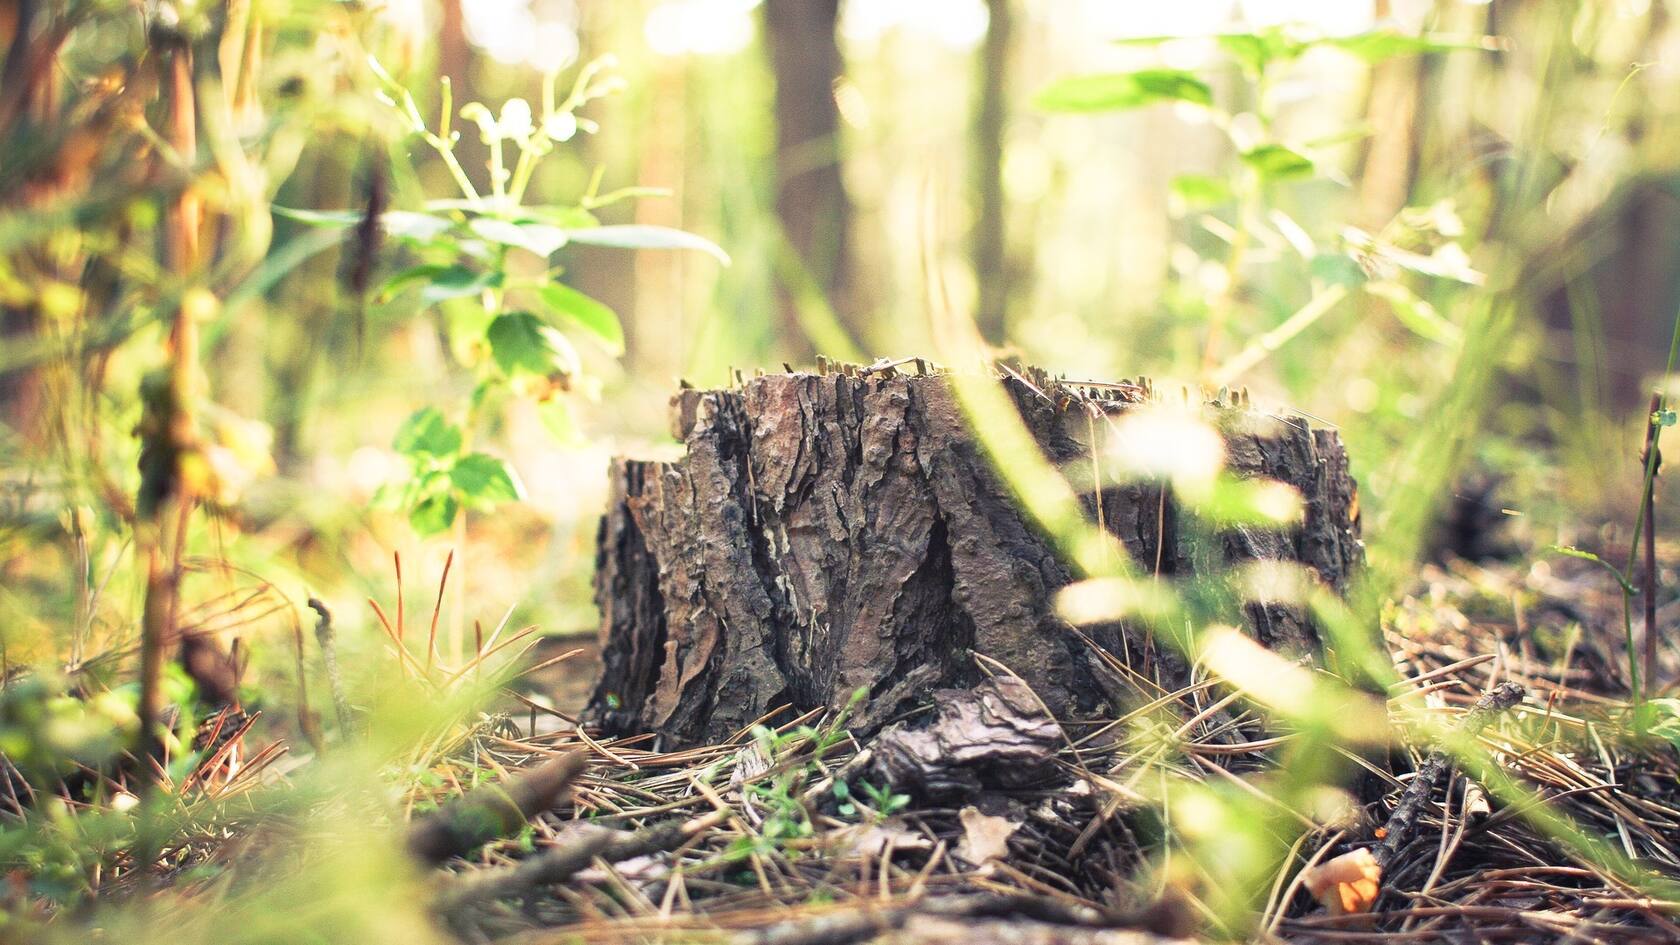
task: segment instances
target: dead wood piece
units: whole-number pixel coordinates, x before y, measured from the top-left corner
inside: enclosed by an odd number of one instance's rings
[[[1024,682],[1012,677],[995,677],[970,690],[942,690],[933,694],[936,716],[932,723],[916,729],[903,722],[884,731],[874,746],[873,770],[888,786],[923,800],[968,796],[988,788],[1017,788],[1041,782],[1053,771],[1055,754],[1064,742],[1064,734]]]
[[[565,791],[587,767],[587,752],[576,751],[556,758],[505,784],[484,786],[443,807],[415,823],[410,829],[408,843],[410,853],[425,863],[438,864],[455,856],[464,855],[486,842],[509,835],[524,826],[531,817],[554,806]]]
[[[720,811],[696,818],[661,822],[632,832],[616,830],[585,823],[577,824],[554,845],[514,866],[474,871],[463,875],[437,901],[438,912],[451,913],[470,903],[528,895],[544,887],[565,882],[599,859],[610,864],[678,848],[698,834],[723,822],[727,816]]]
[[[1385,870],[1395,857],[1415,837],[1420,816],[1436,785],[1451,765],[1451,756],[1445,748],[1435,748],[1428,756],[1402,794],[1384,827],[1382,838],[1373,850],[1373,856],[1378,866]],[[1500,713],[1521,702],[1526,692],[1519,684],[1506,682],[1483,694],[1461,720],[1457,730],[1460,738],[1473,739]]]

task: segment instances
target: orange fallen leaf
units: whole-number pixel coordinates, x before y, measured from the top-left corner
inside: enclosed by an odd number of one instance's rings
[[[1309,892],[1334,915],[1368,912],[1378,896],[1382,870],[1369,848],[1360,848],[1336,857],[1307,871],[1304,877],[1304,883]]]

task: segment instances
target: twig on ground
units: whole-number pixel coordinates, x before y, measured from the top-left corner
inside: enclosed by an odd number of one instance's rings
[[[542,852],[514,866],[466,874],[440,896],[437,903],[438,912],[449,913],[471,902],[525,895],[542,887],[564,882],[599,858],[608,863],[616,863],[635,857],[675,849],[699,834],[723,823],[729,816],[721,811],[686,820],[668,820],[630,833],[583,823],[578,832]]]
[[[1397,802],[1384,827],[1382,838],[1372,850],[1378,866],[1385,868],[1411,840],[1417,829],[1419,818],[1433,791],[1435,785],[1450,767],[1451,755],[1445,748],[1437,747],[1431,751]],[[1461,720],[1457,730],[1460,737],[1472,740],[1499,713],[1520,703],[1526,692],[1519,684],[1506,682],[1483,694]]]
[[[411,826],[408,841],[409,852],[424,862],[435,864],[466,853],[488,841],[508,835],[524,825],[532,816],[555,805],[565,791],[587,767],[587,752],[575,751],[554,759],[503,785],[486,785],[441,808]]]
[[[331,613],[323,601],[311,596],[307,602],[309,607],[317,613],[319,617],[315,630],[315,635],[321,650],[336,717],[342,738],[348,738],[352,730],[352,716],[336,654],[336,638]]]

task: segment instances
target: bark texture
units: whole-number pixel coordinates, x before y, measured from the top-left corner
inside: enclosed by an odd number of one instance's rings
[[[971,688],[984,678],[972,653],[984,654],[1020,675],[1058,718],[1094,714],[1119,703],[1121,693],[1105,655],[1170,683],[1187,672],[1177,657],[1120,624],[1073,630],[1055,613],[1054,594],[1074,576],[996,477],[971,435],[947,378],[848,368],[839,373],[760,376],[727,391],[684,390],[673,402],[674,433],[686,443],[687,455],[676,463],[619,460],[612,466],[612,501],[599,530],[597,600],[603,614],[604,673],[589,714],[610,733],[658,732],[680,745],[727,738],[778,706],[840,706],[860,687],[869,691],[846,724],[868,734],[940,689]],[[1171,491],[1144,482],[1106,486],[1100,494],[1101,518],[1142,569],[1168,576],[1206,569],[1205,556],[1299,560],[1339,590],[1362,558],[1353,484],[1338,437],[1297,420],[1274,421],[1244,410],[1208,408],[1226,431],[1228,465],[1242,475],[1276,478],[1298,488],[1307,503],[1304,521],[1288,531],[1232,530],[1212,549],[1181,536]],[[1140,386],[1071,387],[1035,374],[1004,384],[1045,453],[1057,463],[1090,465],[1092,438],[1104,440],[1109,419],[1138,406]],[[1251,605],[1252,631],[1268,647],[1311,655],[1319,649],[1313,626],[1288,607]],[[1100,501],[1093,493],[1086,498],[1094,521]]]

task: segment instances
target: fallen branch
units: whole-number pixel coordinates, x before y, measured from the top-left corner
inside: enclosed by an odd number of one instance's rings
[[[1378,866],[1385,868],[1410,841],[1416,832],[1420,816],[1436,785],[1451,765],[1451,755],[1445,748],[1435,747],[1428,756],[1402,794],[1386,823],[1380,840],[1372,852]],[[1475,739],[1496,715],[1518,704],[1525,695],[1525,690],[1517,684],[1506,682],[1483,694],[1461,720],[1457,730],[1458,738],[1465,740]]]
[[[564,882],[599,859],[608,863],[616,863],[636,857],[676,849],[700,833],[726,822],[729,814],[718,811],[697,818],[662,822],[633,831],[622,831],[581,823],[574,832],[542,852],[511,867],[482,870],[463,875],[438,897],[437,910],[448,913],[474,901],[509,898],[526,895],[540,888]]]
[[[503,785],[486,785],[462,797],[415,823],[410,830],[407,847],[415,857],[429,864],[438,864],[454,856],[463,855],[488,841],[511,834],[525,824],[532,816],[555,805],[563,793],[587,767],[587,752],[575,751],[550,761]]]

